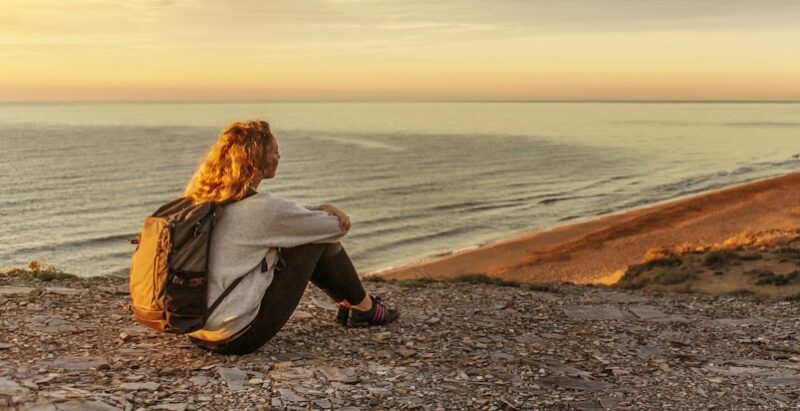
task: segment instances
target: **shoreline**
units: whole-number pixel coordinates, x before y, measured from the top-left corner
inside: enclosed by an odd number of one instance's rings
[[[662,201],[654,204],[584,219],[524,233],[508,238],[455,250],[446,254],[408,264],[369,272],[364,275],[398,280],[423,278],[448,279],[467,274],[481,274],[497,278],[525,283],[546,282],[571,282],[581,284],[612,284],[618,281],[628,266],[639,263],[642,257],[649,249],[675,246],[687,243],[715,243],[747,231],[790,228],[800,226],[800,171],[742,183]]]

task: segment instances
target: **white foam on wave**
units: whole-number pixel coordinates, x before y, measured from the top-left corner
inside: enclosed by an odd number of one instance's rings
[[[358,146],[362,148],[395,151],[406,151],[404,147],[395,146],[376,141],[369,140],[350,137],[318,136],[313,136],[313,138],[331,141],[338,143]]]

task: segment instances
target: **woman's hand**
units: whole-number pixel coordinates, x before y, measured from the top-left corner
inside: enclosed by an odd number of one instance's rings
[[[332,205],[328,204],[321,204],[319,209],[328,213],[338,218],[340,224],[340,228],[345,231],[349,231],[351,225],[349,217],[342,211]]]

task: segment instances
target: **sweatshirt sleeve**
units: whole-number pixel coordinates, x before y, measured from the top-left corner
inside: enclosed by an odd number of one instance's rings
[[[268,229],[270,233],[270,247],[291,247],[311,243],[335,243],[339,241],[346,235],[347,231],[340,229],[338,218],[324,211],[314,210],[304,207],[292,201],[276,197],[272,197],[275,206],[271,207],[274,212]]]

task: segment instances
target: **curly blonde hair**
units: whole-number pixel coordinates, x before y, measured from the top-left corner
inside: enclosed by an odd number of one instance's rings
[[[231,122],[219,135],[217,140],[204,157],[194,175],[187,185],[184,191],[184,196],[192,199],[196,204],[209,201],[221,202],[241,200],[248,190],[260,181],[268,152],[268,147],[274,138],[270,130],[269,124],[264,121]]]

